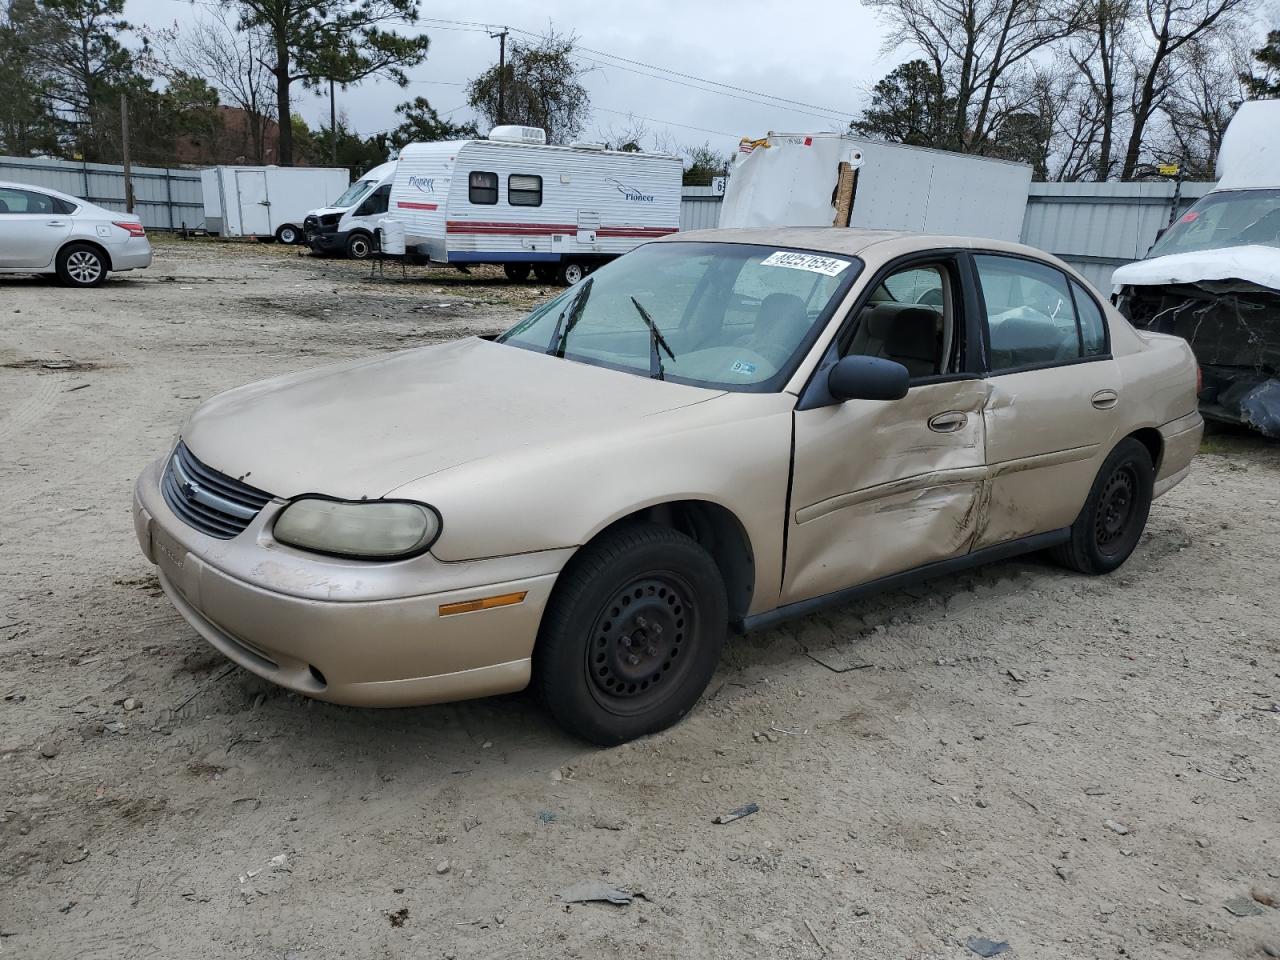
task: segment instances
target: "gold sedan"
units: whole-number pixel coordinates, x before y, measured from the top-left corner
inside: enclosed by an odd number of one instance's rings
[[[1082,574],[1105,574],[1119,567],[1138,544],[1152,501],[1185,477],[1201,437],[1196,364],[1184,340],[1134,330],[1083,278],[1057,259],[1014,243],[850,230],[800,229],[684,233],[646,244],[590,275],[496,338],[469,338],[250,384],[208,400],[188,419],[176,448],[149,466],[135,485],[137,537],[173,604],[206,640],[242,667],[308,696],[359,706],[415,705],[515,691],[533,683],[560,724],[596,743],[613,744],[670,726],[694,705],[711,677],[729,630],[752,630],[877,590],[1040,549]]]

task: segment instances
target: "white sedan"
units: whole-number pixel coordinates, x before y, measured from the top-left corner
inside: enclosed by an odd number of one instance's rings
[[[145,268],[152,263],[152,250],[139,216],[107,210],[69,195],[41,187],[0,181],[0,273],[53,274],[66,286],[93,287],[104,282],[109,272]]]

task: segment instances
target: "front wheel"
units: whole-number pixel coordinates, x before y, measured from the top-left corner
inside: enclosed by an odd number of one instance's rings
[[[302,238],[302,233],[295,225],[285,224],[278,228],[275,235],[277,240],[283,244],[292,245],[299,243]]]
[[[614,745],[666,728],[681,719],[698,700],[715,671],[727,632],[727,599],[723,582],[713,559],[699,543],[670,528],[648,524],[622,527],[584,547],[565,567],[546,611],[533,656],[534,684],[555,720],[568,732],[599,745]]]
[[[346,247],[347,256],[354,260],[361,260],[366,259],[371,255],[373,247],[371,239],[368,235],[361,233],[350,235]]]
[[[56,262],[57,275],[61,283],[67,286],[88,288],[99,286],[105,281],[109,268],[104,254],[99,250],[87,244],[71,244],[59,252]]]
[[[1058,563],[1080,572],[1093,575],[1110,573],[1122,565],[1134,550],[1146,525],[1153,496],[1154,470],[1150,453],[1142,443],[1131,437],[1121,441],[1106,458],[1094,482],[1085,505],[1070,529],[1070,537],[1067,542],[1052,549],[1051,554]]]

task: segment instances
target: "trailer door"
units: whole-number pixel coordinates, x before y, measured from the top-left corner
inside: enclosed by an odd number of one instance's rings
[[[270,202],[267,189],[267,180],[265,171],[236,170],[236,180],[241,218],[241,235],[270,236],[273,232],[270,223]]]

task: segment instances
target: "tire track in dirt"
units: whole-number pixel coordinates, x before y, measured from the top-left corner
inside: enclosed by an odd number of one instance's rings
[[[20,430],[37,422],[50,412],[58,404],[64,385],[68,379],[65,374],[52,372],[37,376],[37,387],[25,400],[6,414],[0,416],[0,441],[5,441],[17,435]]]

